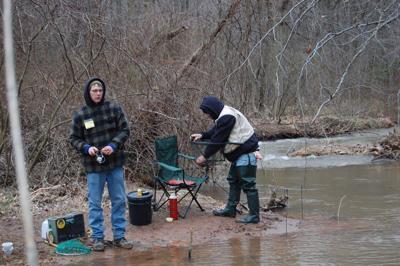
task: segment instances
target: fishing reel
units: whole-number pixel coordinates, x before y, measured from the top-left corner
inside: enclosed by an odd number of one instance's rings
[[[102,164],[105,162],[105,157],[100,151],[96,153],[96,159],[97,163]]]

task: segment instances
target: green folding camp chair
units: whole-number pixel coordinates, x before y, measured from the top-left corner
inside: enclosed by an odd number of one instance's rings
[[[188,163],[178,164],[182,161],[191,161],[193,166],[195,157],[183,154],[179,152],[177,139],[176,135],[164,138],[156,139],[155,144],[156,160],[155,162],[156,168],[154,193],[153,206],[154,211],[158,210],[167,202],[171,192],[177,193],[181,190],[185,190],[186,192],[183,196],[178,198],[178,203],[188,196],[190,197],[190,201],[183,214],[179,214],[181,218],[185,218],[189,211],[194,200],[201,211],[204,211],[197,198],[197,195],[203,183],[208,180],[208,175],[205,173],[199,176],[188,175],[186,167],[182,167]],[[156,193],[158,184],[162,188],[163,192],[162,196],[157,201]]]

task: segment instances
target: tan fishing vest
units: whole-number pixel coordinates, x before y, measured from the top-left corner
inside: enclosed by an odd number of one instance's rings
[[[236,144],[229,144],[225,145],[224,149],[224,153],[228,153],[233,151],[250,138],[254,133],[254,129],[250,124],[245,116],[239,111],[231,107],[225,105],[223,109],[218,117],[215,121],[215,124],[223,115],[233,115],[236,119],[235,124],[229,136],[228,141],[232,143],[238,143]]]

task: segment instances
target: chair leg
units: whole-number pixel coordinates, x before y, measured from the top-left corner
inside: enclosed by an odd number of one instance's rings
[[[168,192],[167,188],[160,182],[159,182],[163,190],[163,194],[162,195],[158,201],[157,203],[156,192],[156,183],[155,186],[154,200],[153,209],[155,211],[157,211],[163,206],[167,203],[170,195]],[[164,195],[166,198],[163,202]],[[160,205],[161,201],[163,203]]]
[[[189,190],[190,195],[191,193],[192,199],[189,204],[185,211],[184,215],[180,217],[184,219],[184,217],[185,219],[189,211],[194,200],[196,200],[197,203],[197,201],[194,197],[193,193]],[[201,210],[204,211],[200,205],[199,205]]]
[[[154,180],[154,192],[152,202],[153,211],[157,211],[158,210],[157,208],[156,197],[157,199],[156,195],[157,187],[157,182],[158,181]]]
[[[204,210],[200,204],[197,199],[197,194],[201,186],[201,184],[196,190],[194,194],[193,195],[192,191],[189,191],[192,196],[192,201],[194,200],[197,204],[201,211],[205,211]]]
[[[163,195],[157,203],[153,206],[153,210],[156,211],[157,211],[162,207],[168,202],[168,196],[167,199],[162,202],[162,200],[165,194],[163,194]]]
[[[184,219],[187,215],[190,209],[193,202],[194,200],[198,206],[199,207],[201,211],[205,211],[198,201],[197,198],[197,194],[201,186],[201,184],[197,189],[193,190],[188,189],[188,193],[185,194],[184,197],[181,198],[181,201],[185,196],[186,198],[186,195],[190,194],[192,198],[191,199],[188,206],[185,211],[184,215],[179,215],[180,217]],[[193,192],[194,190],[194,194]]]

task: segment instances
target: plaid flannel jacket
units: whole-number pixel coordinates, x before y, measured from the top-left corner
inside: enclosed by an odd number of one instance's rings
[[[125,141],[127,140],[130,134],[128,123],[121,107],[115,103],[106,101],[102,105],[94,107],[84,106],[77,112],[74,113],[69,141],[77,150],[83,154],[82,161],[86,172],[100,172],[114,169],[116,167],[123,166],[125,162],[125,155],[123,150]],[[102,164],[97,163],[96,158],[84,153],[83,148],[85,144],[97,147],[99,150],[111,143],[114,144],[116,148],[110,156],[106,156],[106,161]]]

